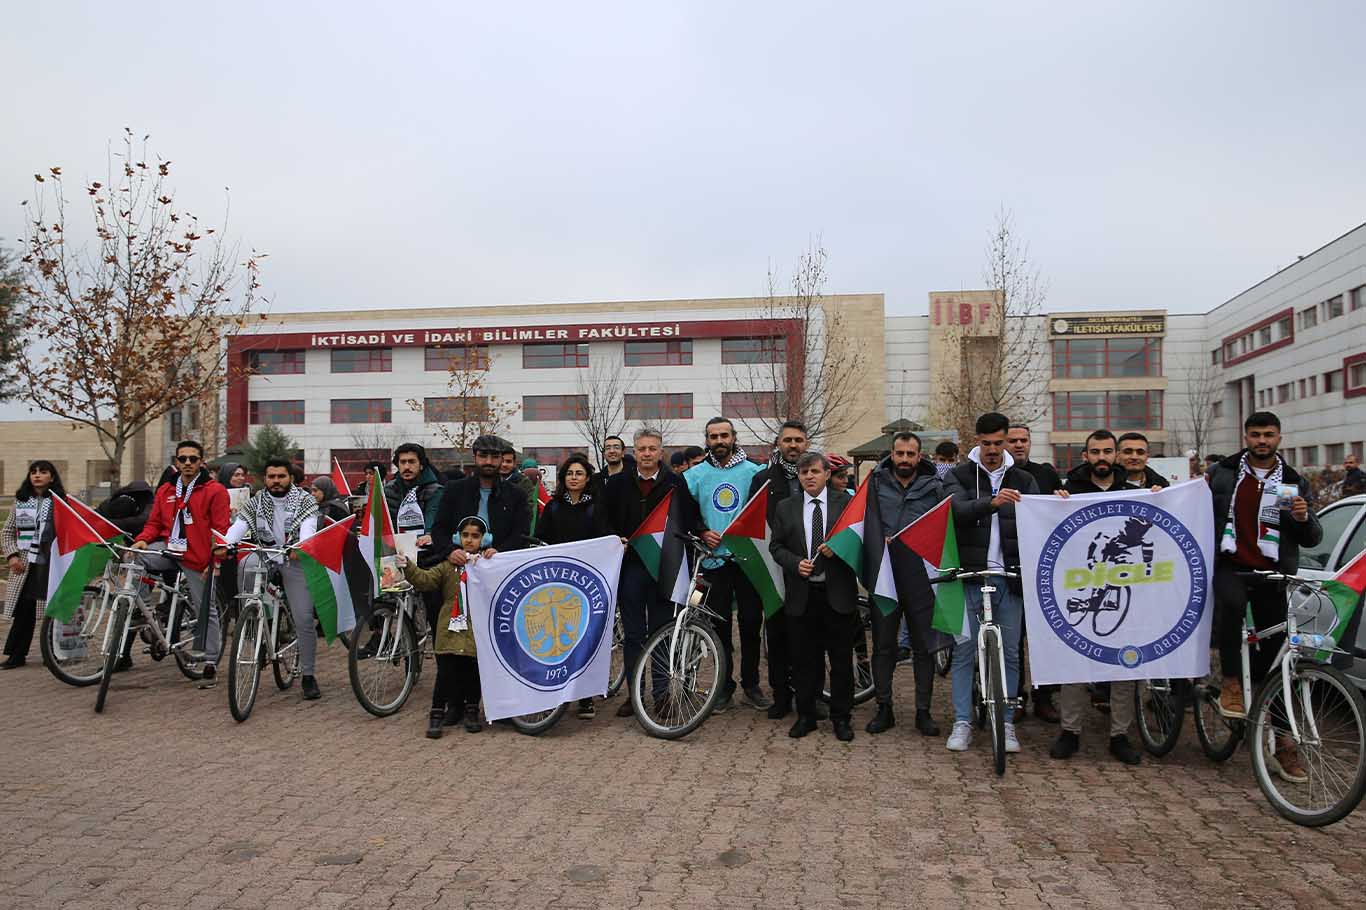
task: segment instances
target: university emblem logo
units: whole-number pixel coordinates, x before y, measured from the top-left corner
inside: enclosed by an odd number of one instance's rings
[[[492,638],[498,659],[508,671],[535,688],[546,690],[561,689],[588,666],[603,640],[611,599],[611,587],[598,571],[579,560],[561,557],[530,563],[507,577],[496,591],[493,601]]]
[[[726,481],[716,487],[712,494],[712,503],[717,510],[723,512],[730,512],[736,509],[741,503],[741,499],[738,489]]]

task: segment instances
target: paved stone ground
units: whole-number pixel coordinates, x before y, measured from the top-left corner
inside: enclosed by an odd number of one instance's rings
[[[337,908],[516,907],[520,908],[717,907],[1306,907],[1366,905],[1366,810],[1327,830],[1301,829],[1276,817],[1258,793],[1245,752],[1219,767],[1203,758],[1189,730],[1172,756],[1129,770],[1104,755],[1102,717],[1093,715],[1080,755],[1067,763],[1051,762],[1045,751],[1055,729],[1029,720],[1020,730],[1025,746],[1002,780],[993,777],[984,747],[958,757],[904,725],[877,738],[861,732],[872,706],[856,709],[857,738],[850,746],[836,742],[827,728],[801,741],[747,707],[714,717],[687,741],[663,742],[645,736],[633,720],[613,718],[614,700],[590,723],[569,717],[539,740],[499,726],[471,736],[458,729],[437,742],[423,738],[432,667],[404,711],[389,720],[367,716],[351,695],[339,646],[320,656],[321,702],[303,703],[296,689],[279,694],[267,678],[253,717],[240,726],[229,717],[225,687],[200,692],[170,665],[139,657],[139,668],[116,679],[105,715],[93,714],[94,690],[62,686],[40,665],[36,645],[29,667],[0,674],[0,900],[6,907],[121,908]],[[899,699],[910,704],[909,673],[898,674]],[[945,691],[936,694],[941,717],[948,712]]]

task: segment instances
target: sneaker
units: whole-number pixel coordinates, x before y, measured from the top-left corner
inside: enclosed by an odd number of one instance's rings
[[[733,693],[729,692],[723,692],[713,708],[713,713],[718,714],[725,712],[731,708],[733,704]]]
[[[633,704],[631,698],[626,697],[616,711],[614,716],[621,718],[633,716],[634,712]]]
[[[1274,754],[1268,758],[1268,768],[1285,782],[1298,784],[1307,783],[1309,778],[1307,772],[1303,766],[1294,743],[1289,737],[1278,737]]]
[[[202,677],[198,684],[198,688],[203,689],[208,689],[213,688],[216,684],[216,668],[214,664],[209,663],[204,665],[202,673]]]
[[[1020,743],[1017,737],[1014,723],[1006,723],[1004,726],[1005,750],[1008,753],[1019,753],[1021,749]]]
[[[594,704],[591,698],[587,698],[580,700],[577,711],[577,716],[579,719],[590,720],[594,718],[596,713]]]
[[[972,737],[972,727],[970,723],[965,721],[955,721],[945,746],[949,751],[962,752],[968,750]]]
[[[1228,714],[1239,716],[1245,715],[1245,709],[1241,681],[1236,678],[1225,677],[1222,682],[1219,699],[1219,706],[1222,711]]]
[[[772,700],[767,697],[759,686],[755,685],[750,687],[744,687],[742,695],[742,703],[746,704],[758,710],[766,710],[773,705]]]

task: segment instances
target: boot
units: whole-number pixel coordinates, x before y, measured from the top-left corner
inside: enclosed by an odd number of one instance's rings
[[[446,715],[445,709],[432,709],[429,714],[429,724],[425,734],[427,738],[438,739],[442,737],[443,733],[443,725]]]
[[[895,718],[891,704],[879,704],[874,718],[869,721],[865,728],[867,733],[875,735],[890,729],[895,726]]]
[[[477,733],[482,731],[482,724],[479,717],[479,710],[477,705],[467,705],[465,709],[464,727],[467,733]]]

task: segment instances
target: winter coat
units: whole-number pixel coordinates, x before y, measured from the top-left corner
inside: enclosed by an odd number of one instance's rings
[[[981,570],[986,568],[991,529],[991,520],[994,515],[999,517],[1002,557],[1008,567],[1018,566],[1020,557],[1015,505],[1009,502],[998,509],[991,504],[992,495],[990,478],[986,470],[970,460],[954,467],[943,477],[944,491],[953,499],[953,514],[961,565],[966,570]],[[1038,489],[1032,475],[1025,470],[1011,466],[1006,470],[1001,487],[1016,490],[1024,495],[1037,494]],[[1012,580],[1011,587],[1017,590],[1018,581]]]
[[[97,508],[98,513],[109,520],[131,538],[141,533],[152,510],[154,491],[146,481],[136,480],[120,488],[108,499]]]
[[[445,558],[458,544],[457,535],[458,524],[462,519],[479,513],[480,495],[480,477],[476,474],[448,483],[441,495],[435,521],[431,532],[433,540],[428,550],[435,557]],[[525,538],[529,531],[530,516],[521,492],[516,488],[495,479],[488,505],[489,532],[492,536],[492,547],[500,551],[521,549],[528,545]]]
[[[1084,463],[1070,470],[1062,487],[1069,493],[1077,495],[1140,489],[1128,483],[1124,478],[1124,470],[1117,467],[1113,469],[1115,481],[1108,489],[1103,489],[1096,485],[1091,475],[1089,464]],[[1151,485],[1141,488],[1148,489]]]
[[[1063,480],[1059,476],[1057,471],[1051,464],[1035,462],[1029,460],[1021,461],[1016,460],[1015,466],[1030,473],[1034,478],[1040,494],[1052,494],[1063,487]]]
[[[612,533],[628,539],[637,531],[644,520],[671,490],[675,490],[675,496],[683,499],[682,505],[688,526],[682,531],[701,531],[701,522],[695,504],[687,491],[683,476],[660,466],[655,483],[648,496],[641,497],[638,481],[639,473],[634,467],[629,472],[624,471],[608,479],[603,487],[603,492],[597,500],[604,524],[604,533]],[[627,547],[625,561],[643,565],[634,549]]]
[[[12,617],[18,602],[26,579],[33,567],[28,561],[29,554],[20,552],[18,527],[15,510],[11,510],[2,528],[0,526],[0,551],[6,561],[12,556],[19,555],[25,559],[24,570],[16,574],[10,574],[5,591],[4,617]],[[49,517],[40,540],[40,547],[50,552],[50,547],[55,534],[55,522]],[[38,622],[42,620],[46,597],[39,597],[37,605]],[[46,578],[48,563],[42,563],[37,570]]]
[[[424,465],[414,484],[410,485],[397,474],[383,486],[383,490],[390,516],[397,531],[398,511],[407,493],[413,486],[417,487],[417,501],[423,512],[425,533],[432,534],[442,495],[442,487],[435,471],[430,465]]]
[[[790,478],[784,468],[779,462],[779,457],[775,454],[774,458],[753,477],[747,494],[746,501],[756,495],[759,489],[765,482],[769,483],[766,516],[769,526],[773,526],[777,507],[785,498],[802,493],[800,485],[794,476]]]
[[[609,474],[605,463],[593,475],[590,479],[587,491],[596,498],[604,491],[607,483],[614,477],[618,477],[634,473],[638,467],[633,453],[629,451],[623,457],[623,466],[621,471],[614,475]],[[661,464],[661,469],[667,468],[667,464]],[[663,459],[666,463],[668,459]]]
[[[869,504],[877,506],[884,533],[889,536],[897,533],[928,512],[944,498],[943,485],[933,464],[927,459],[920,459],[910,484],[903,487],[896,476],[890,457],[880,462],[869,483]]]
[[[324,499],[319,508],[322,516],[330,523],[335,523],[345,520],[351,513],[348,501],[342,497],[330,477],[324,476],[318,476],[311,485],[324,493]]]
[[[1294,574],[1299,570],[1299,550],[1301,546],[1316,546],[1322,541],[1323,530],[1315,513],[1309,482],[1295,471],[1288,463],[1283,463],[1282,483],[1298,485],[1301,497],[1309,504],[1308,520],[1304,522],[1296,521],[1287,508],[1280,511],[1280,535],[1277,568],[1281,573]],[[1221,540],[1226,525],[1239,474],[1240,462],[1245,449],[1213,465],[1208,473],[1213,501],[1215,536],[1216,547]]]
[[[565,495],[557,494],[547,505],[537,523],[535,537],[548,544],[558,544],[590,539],[608,534],[601,514],[603,510],[593,498],[585,496],[577,503],[571,503]]]
[[[408,562],[405,567],[405,576],[416,590],[424,592],[439,591],[441,596],[441,605],[435,628],[434,653],[475,657],[476,647],[472,624],[463,631],[451,631],[449,627],[453,605],[460,596],[460,580],[465,568],[456,566],[444,558],[440,563],[425,569]]]
[[[212,531],[225,533],[230,523],[229,497],[226,488],[213,479],[207,469],[201,469],[195,489],[189,499],[189,511],[192,521],[185,529],[187,549],[181,561],[184,567],[201,573],[209,564],[213,547]],[[136,540],[150,543],[167,540],[173,527],[175,515],[175,479],[159,487],[155,493],[152,508],[143,530],[137,535]]]
[[[528,527],[530,527],[530,516],[536,512],[539,507],[538,492],[538,485],[519,470],[514,470],[509,476],[500,478],[502,485],[516,490],[527,499],[527,517]]]

